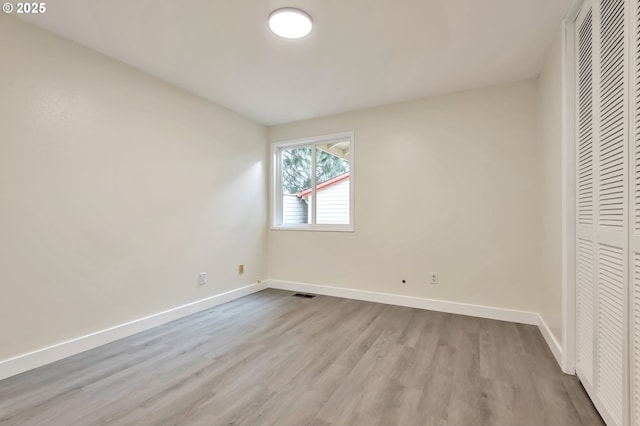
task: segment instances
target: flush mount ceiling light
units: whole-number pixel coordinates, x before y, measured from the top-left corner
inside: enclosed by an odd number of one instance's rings
[[[269,27],[273,33],[281,37],[289,39],[295,39],[304,37],[310,33],[312,28],[312,21],[310,15],[299,9],[288,7],[275,9],[269,16]]]

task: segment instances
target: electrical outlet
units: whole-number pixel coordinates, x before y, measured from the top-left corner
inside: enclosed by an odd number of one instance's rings
[[[199,275],[199,285],[205,285],[207,282],[207,273],[205,272],[201,272]]]
[[[435,285],[439,284],[438,283],[438,274],[437,272],[434,272],[430,273],[430,284]]]
[[[239,274],[243,274],[244,272],[244,264],[240,264],[238,268],[238,272]]]

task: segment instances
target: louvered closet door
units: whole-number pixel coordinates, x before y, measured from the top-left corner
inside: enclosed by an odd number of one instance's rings
[[[576,285],[577,289],[576,306],[576,366],[577,374],[587,388],[593,388],[594,366],[594,352],[595,250],[596,232],[594,218],[595,190],[596,180],[594,176],[594,162],[593,73],[593,19],[592,8],[585,4],[576,24],[577,80],[577,146],[576,150],[577,178],[576,182],[577,200],[577,234]]]
[[[596,388],[599,399],[615,424],[624,425],[627,416],[626,367],[626,312],[628,273],[628,219],[627,215],[628,203],[628,111],[627,100],[629,87],[625,47],[625,0],[601,0],[599,21],[599,86],[598,125],[599,129],[598,194],[598,258],[596,352]]]
[[[578,101],[577,138],[577,257],[576,261],[577,293],[577,373],[604,419],[611,425],[628,425],[627,360],[626,293],[629,261],[628,172],[629,118],[627,101],[628,81],[628,69],[625,37],[627,12],[625,0],[594,0],[585,4],[576,24]]]

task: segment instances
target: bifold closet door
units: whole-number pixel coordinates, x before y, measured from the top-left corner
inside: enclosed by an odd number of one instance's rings
[[[594,350],[595,262],[595,246],[596,234],[594,217],[595,191],[596,184],[594,175],[595,163],[594,147],[593,86],[593,9],[585,3],[576,23],[577,80],[577,102],[576,193],[577,202],[576,211],[577,216],[576,269],[576,367],[577,373],[584,385],[588,390],[593,388],[594,378]]]
[[[628,14],[626,0],[594,0],[585,3],[576,23],[577,81],[577,228],[577,298],[577,373],[604,419],[611,425],[628,425],[627,354],[627,290],[629,270],[629,217],[628,213],[629,183],[629,130],[627,40]]]

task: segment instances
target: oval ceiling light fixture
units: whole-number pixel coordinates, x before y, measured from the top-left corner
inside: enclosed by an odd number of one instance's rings
[[[304,11],[296,8],[289,7],[285,7],[274,10],[269,17],[269,27],[273,33],[281,37],[289,39],[295,39],[304,37],[310,33],[312,29],[312,20],[310,15]]]

